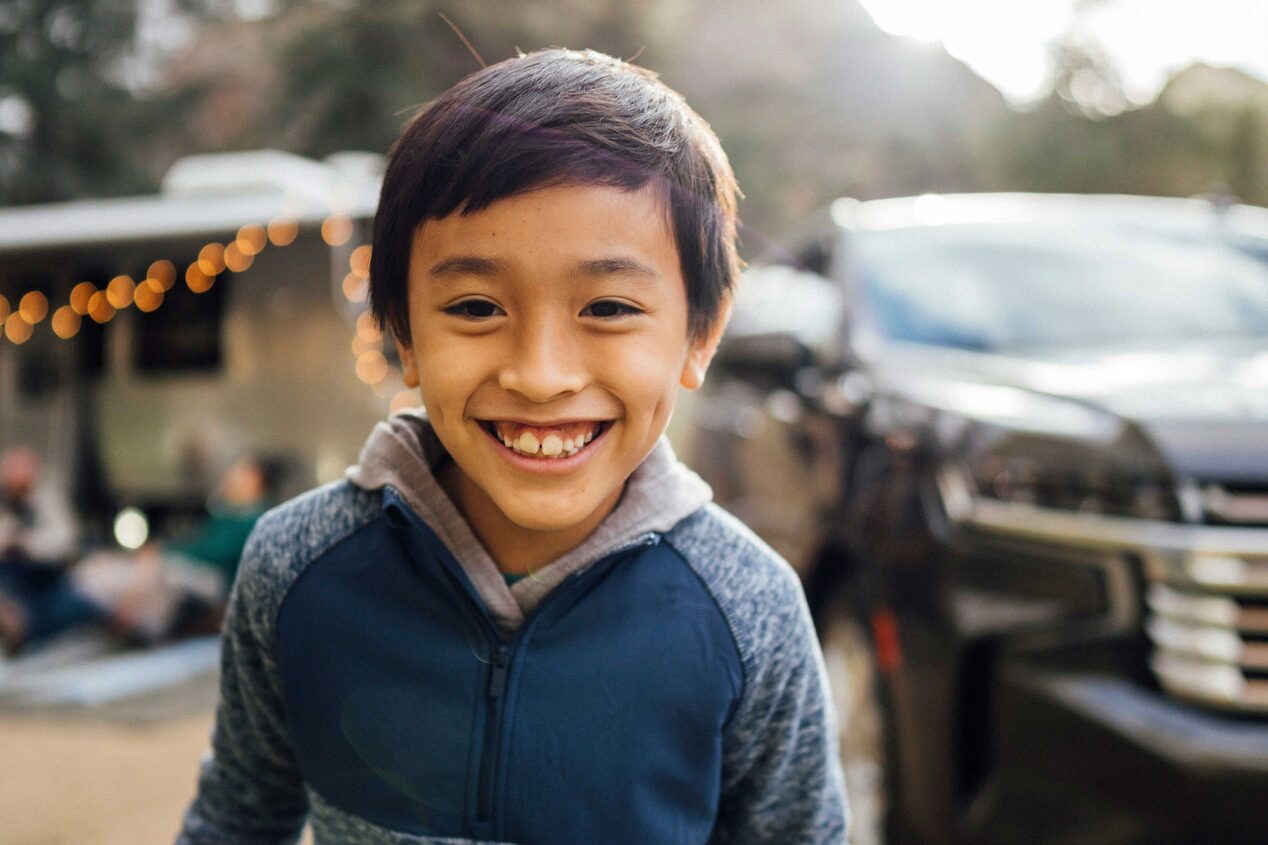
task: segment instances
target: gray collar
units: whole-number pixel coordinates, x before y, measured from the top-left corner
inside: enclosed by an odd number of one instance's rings
[[[510,636],[545,595],[569,575],[583,569],[605,555],[651,534],[663,534],[713,498],[710,486],[677,459],[666,437],[661,437],[645,460],[632,472],[617,508],[578,546],[508,587],[499,569],[437,481],[433,470],[449,459],[420,408],[399,413],[376,425],[359,455],[359,463],[347,470],[346,476],[354,485],[369,491],[391,486],[433,530],[458,560],[504,634]]]

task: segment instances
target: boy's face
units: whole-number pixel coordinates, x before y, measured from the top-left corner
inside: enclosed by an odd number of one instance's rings
[[[677,251],[661,202],[649,188],[634,192],[599,186],[550,187],[497,201],[482,211],[425,222],[415,233],[409,270],[409,320],[413,347],[400,347],[407,385],[419,386],[431,424],[465,479],[517,527],[547,533],[594,527],[616,504],[626,479],[648,454],[668,423],[678,387],[698,388],[722,328],[697,342],[689,342],[687,299]]]

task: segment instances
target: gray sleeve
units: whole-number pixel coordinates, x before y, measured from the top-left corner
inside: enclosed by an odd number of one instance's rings
[[[731,629],[744,677],[742,694],[724,730],[720,808],[711,845],[838,845],[846,840],[847,815],[834,712],[828,689],[826,672],[799,578],[790,566],[736,518],[711,504],[676,526],[669,539],[710,588]]]
[[[270,643],[276,605],[277,579],[267,576],[265,547],[258,527],[245,549],[225,619],[222,641],[220,701],[217,708],[211,750],[202,761],[197,794],[185,815],[176,845],[259,845],[297,841],[308,811],[307,798],[288,739],[283,717],[275,653]]]
[[[785,578],[755,600],[760,620],[749,631],[745,691],[724,737],[723,779],[717,843],[795,843],[799,845],[844,843],[846,834],[845,795],[838,751],[836,718],[828,691],[826,672],[800,585]]]

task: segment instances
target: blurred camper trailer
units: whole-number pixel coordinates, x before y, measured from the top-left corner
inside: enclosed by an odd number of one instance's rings
[[[365,434],[403,388],[389,349],[364,315],[370,232],[383,166],[380,155],[344,152],[318,162],[275,150],[185,157],[168,170],[159,195],[0,208],[0,448],[27,443],[43,452],[102,541],[117,510],[130,505],[159,520],[199,511],[220,470],[242,450],[282,457],[289,467],[283,494],[337,477],[354,461]]]

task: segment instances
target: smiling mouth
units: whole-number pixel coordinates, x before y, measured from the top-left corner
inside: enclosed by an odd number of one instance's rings
[[[521,456],[547,460],[568,458],[576,455],[588,447],[611,427],[613,420],[592,420],[545,425],[535,425],[513,421],[477,420],[480,426],[505,448]]]

